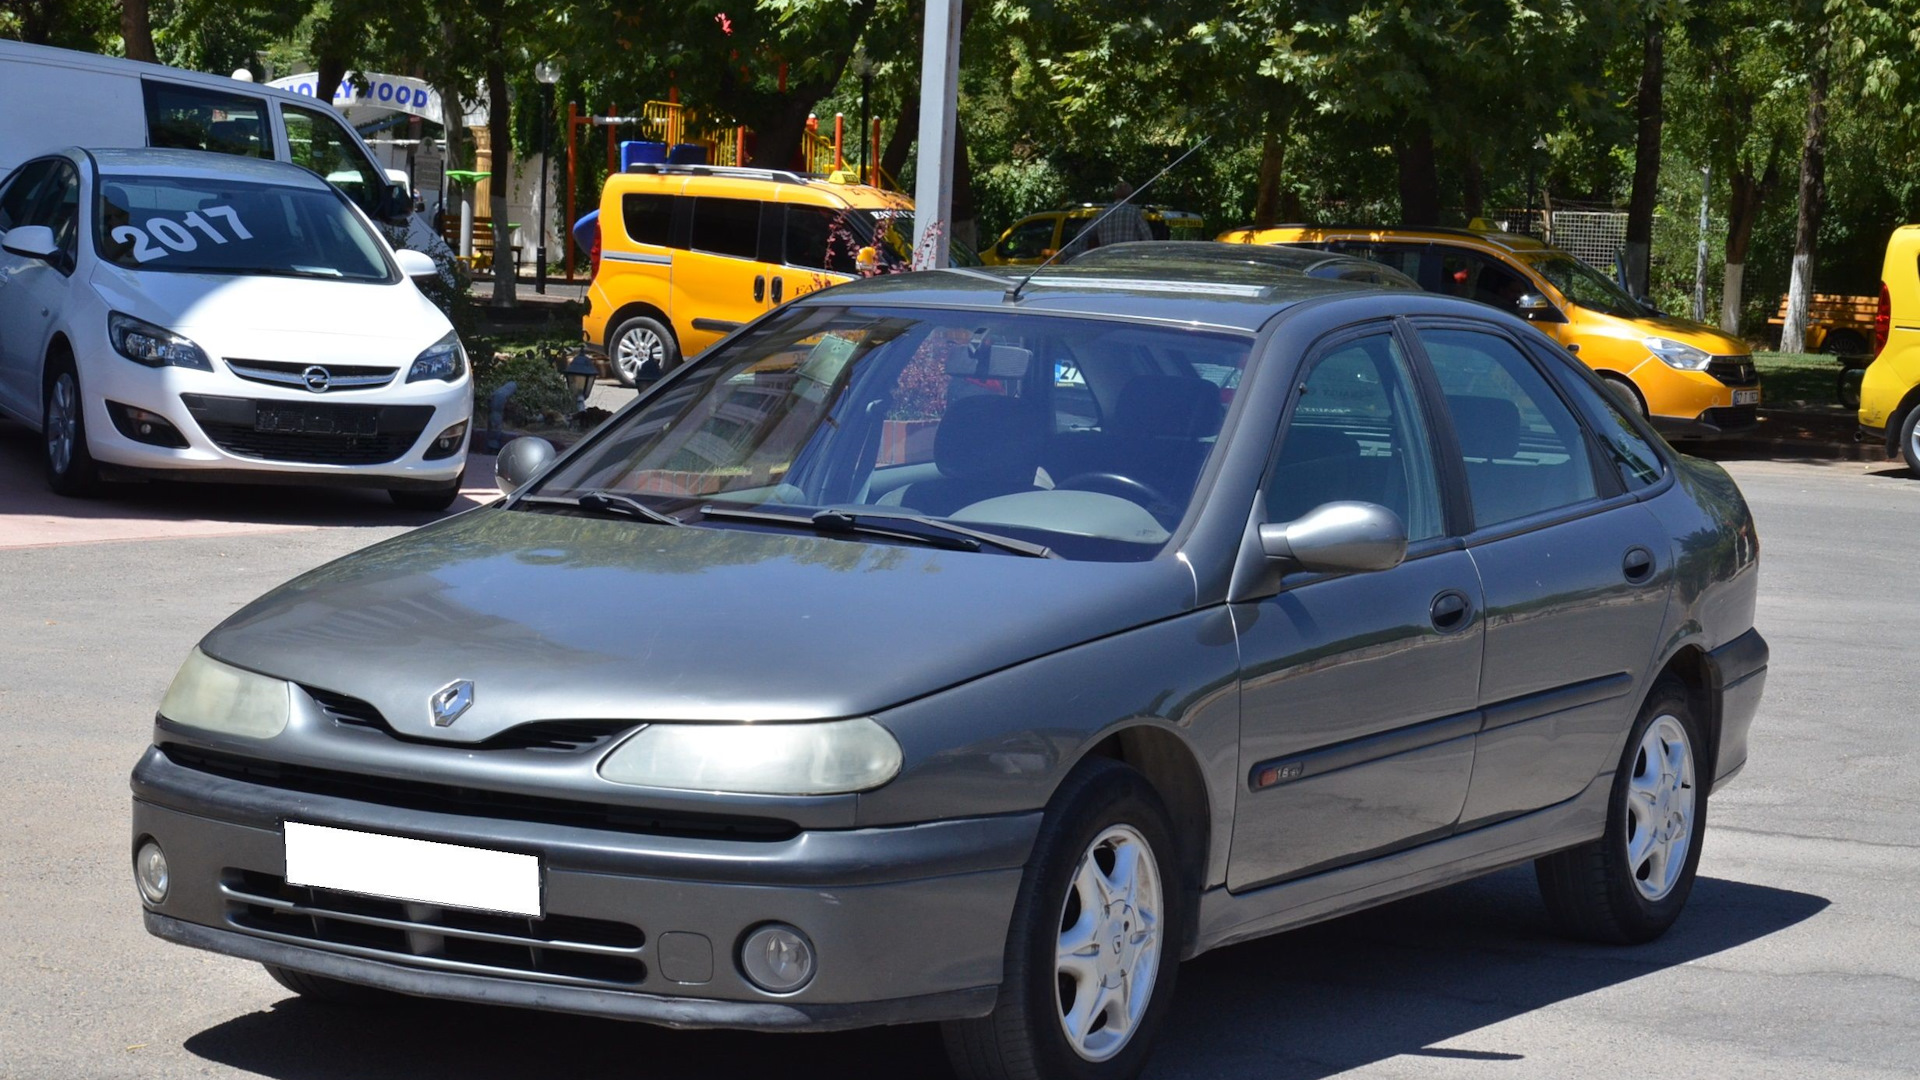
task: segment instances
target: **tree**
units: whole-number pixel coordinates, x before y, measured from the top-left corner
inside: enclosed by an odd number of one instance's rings
[[[121,11],[120,26],[126,56],[131,59],[157,63],[156,52],[147,0],[121,0]]]
[[[1661,145],[1663,121],[1664,45],[1667,29],[1666,14],[1658,2],[1648,3],[1642,33],[1642,65],[1635,102],[1637,132],[1634,168],[1625,239],[1625,261],[1629,290],[1636,296],[1646,296],[1649,288],[1649,262],[1661,159]]]

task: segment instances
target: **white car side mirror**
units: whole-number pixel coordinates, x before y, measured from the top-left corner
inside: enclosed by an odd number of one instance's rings
[[[7,252],[25,257],[46,260],[53,258],[61,250],[51,229],[45,226],[19,226],[6,233],[0,244]]]
[[[422,252],[410,249],[400,249],[395,252],[395,260],[403,275],[409,278],[436,277],[440,270],[432,257]]]

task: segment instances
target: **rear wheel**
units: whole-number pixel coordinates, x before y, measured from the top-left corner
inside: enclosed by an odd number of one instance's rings
[[[1636,722],[1612,786],[1606,833],[1599,840],[1536,860],[1536,876],[1549,913],[1556,926],[1571,936],[1608,943],[1633,944],[1655,940],[1675,922],[1690,894],[1704,837],[1710,765],[1700,754],[1707,743],[1684,684],[1669,676],[1656,682]]]
[[[52,361],[43,399],[43,460],[48,485],[57,493],[71,498],[92,495],[98,487],[98,468],[89,451],[84,416],[84,408],[77,372],[71,358],[60,357]]]
[[[679,349],[671,333],[659,322],[647,316],[636,316],[622,322],[609,340],[608,352],[617,378],[624,386],[637,387],[641,382],[656,379],[679,363]]]
[[[1899,427],[1898,440],[1900,451],[1910,471],[1920,477],[1920,403],[1908,410]]]
[[[1870,352],[1870,346],[1865,336],[1858,331],[1842,329],[1829,332],[1823,341],[1819,351],[1825,354],[1839,356],[1855,356],[1864,355]]]
[[[305,999],[326,1004],[349,1006],[368,1006],[390,1001],[396,996],[383,990],[273,965],[263,965],[268,974],[283,987]]]
[[[942,1025],[950,1060],[961,1080],[1125,1080],[1140,1073],[1171,1004],[1186,891],[1179,879],[1170,819],[1158,795],[1138,772],[1117,762],[1095,758],[1073,774],[1055,795],[1026,870],[1010,929],[1003,980],[995,1010],[989,1016]]]
[[[456,479],[443,487],[423,489],[390,489],[388,493],[394,504],[402,509],[433,512],[443,511],[450,507],[460,494],[460,481]]]

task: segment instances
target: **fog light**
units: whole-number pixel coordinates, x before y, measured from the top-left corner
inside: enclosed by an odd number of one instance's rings
[[[741,946],[740,959],[743,972],[754,985],[770,993],[783,994],[798,990],[808,982],[814,973],[815,959],[813,948],[807,938],[796,928],[782,924],[766,924],[750,933]]]
[[[137,885],[144,900],[149,904],[158,906],[164,902],[168,894],[170,880],[167,860],[158,844],[151,839],[140,845],[135,857],[135,873]]]
[[[107,408],[114,425],[122,435],[137,442],[167,448],[187,448],[188,442],[175,426],[164,417],[151,411],[113,401],[107,401]]]
[[[464,421],[451,426],[438,435],[425,454],[425,459],[437,459],[449,457],[457,453],[464,439],[468,424]]]

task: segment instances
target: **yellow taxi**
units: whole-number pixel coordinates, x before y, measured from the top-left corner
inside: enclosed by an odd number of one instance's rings
[[[1482,301],[1527,319],[1578,356],[1631,401],[1669,438],[1712,438],[1748,431],[1758,425],[1759,381],[1749,346],[1738,338],[1702,324],[1665,315],[1634,299],[1610,278],[1569,254],[1530,236],[1503,232],[1478,222],[1470,229],[1301,226],[1231,230],[1218,236],[1219,241],[1310,246],[1381,262],[1410,276],[1425,289]]]
[[[1066,254],[1070,257],[1078,251],[1090,248],[1091,236],[1081,235],[1109,204],[1085,203],[1074,206],[1033,214],[1021,219],[1003,233],[995,243],[980,253],[981,262],[990,265],[1034,265],[1042,263],[1065,247],[1073,247]],[[1204,240],[1204,220],[1197,214],[1159,206],[1142,206],[1142,211],[1156,240]]]
[[[1858,418],[1864,436],[1875,441],[1884,440],[1890,454],[1900,452],[1909,468],[1920,474],[1920,225],[1905,225],[1894,231],[1886,248],[1874,335],[1875,358],[1868,366],[1863,377]]]
[[[764,312],[805,293],[846,281],[868,268],[891,269],[911,262],[913,202],[902,194],[856,183],[849,172],[820,177],[775,170],[696,165],[641,165],[611,176],[603,187],[599,211],[599,241],[582,328],[584,343],[605,353],[616,376],[629,387],[662,374]]]

